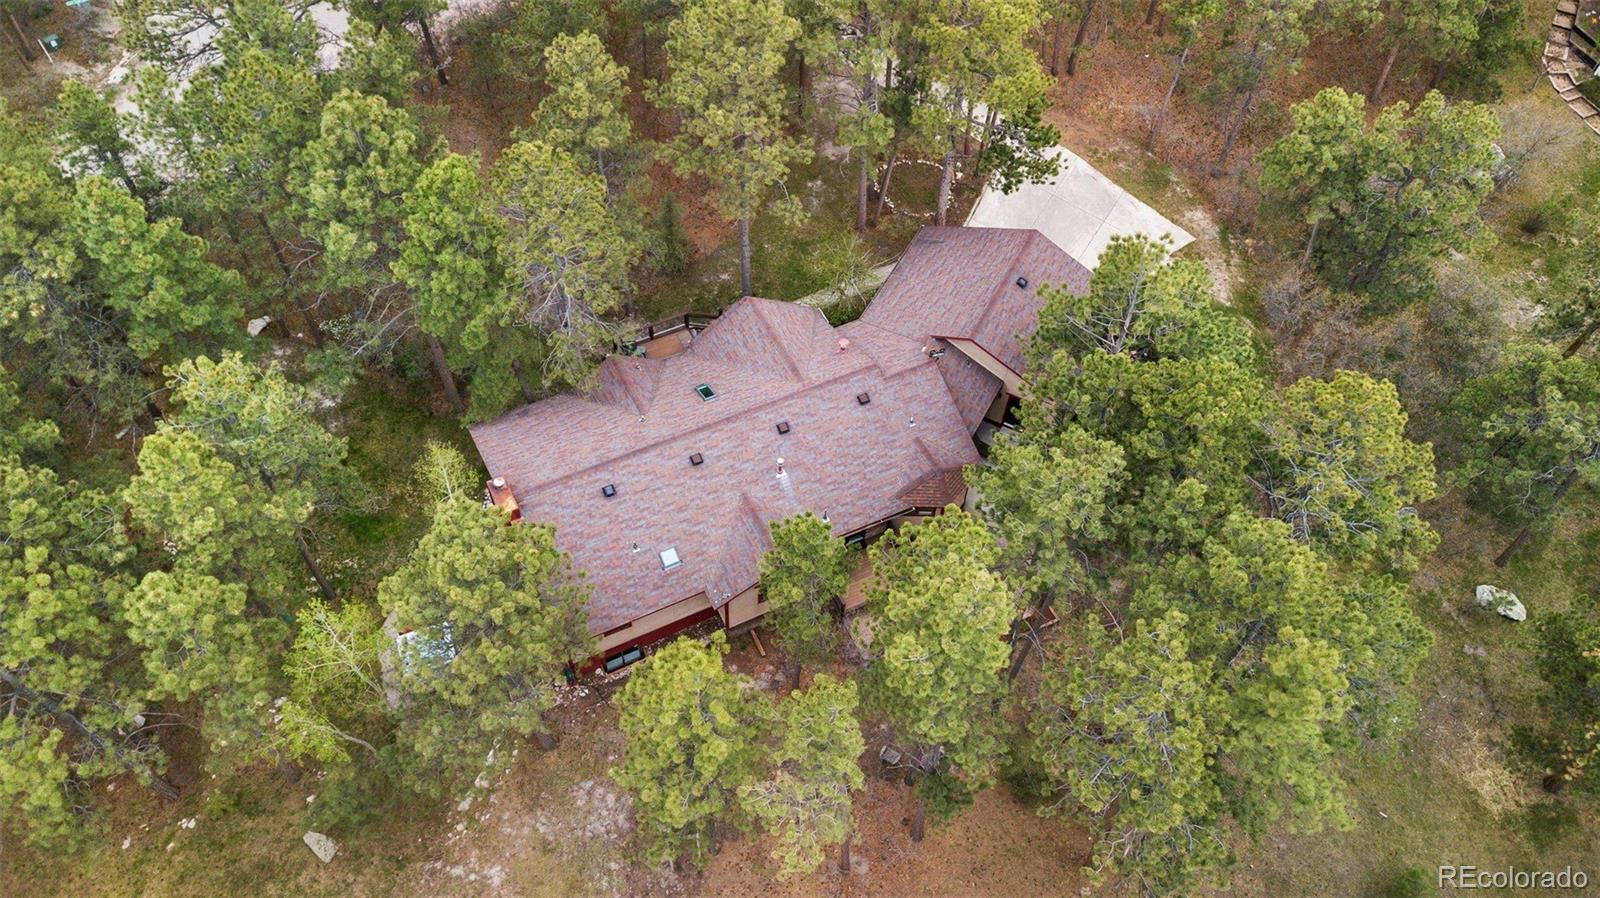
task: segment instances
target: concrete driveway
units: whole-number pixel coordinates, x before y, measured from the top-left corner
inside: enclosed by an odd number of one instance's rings
[[[1092,269],[1113,235],[1142,233],[1153,238],[1169,235],[1173,252],[1193,241],[1193,236],[1132,195],[1064,146],[1057,149],[1066,166],[1054,180],[1024,184],[1007,196],[991,186],[985,189],[965,223],[969,227],[1036,228],[1078,261]]]

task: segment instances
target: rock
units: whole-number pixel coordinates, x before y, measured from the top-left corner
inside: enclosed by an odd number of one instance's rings
[[[323,863],[329,863],[338,851],[337,845],[329,836],[313,831],[307,831],[303,836],[303,841]]]
[[[250,320],[247,324],[246,329],[249,336],[254,337],[259,336],[262,332],[273,320],[270,316],[263,316]]]
[[[1527,619],[1527,610],[1517,596],[1509,591],[1487,584],[1483,584],[1476,587],[1476,602],[1481,607],[1492,610],[1513,621],[1522,621]]]

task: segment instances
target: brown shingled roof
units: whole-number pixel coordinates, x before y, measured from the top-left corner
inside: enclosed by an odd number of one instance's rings
[[[942,506],[954,494],[962,466],[979,460],[971,434],[1001,386],[996,377],[955,352],[930,359],[935,323],[945,336],[969,335],[1002,359],[1007,346],[1020,367],[1020,346],[1010,328],[1032,328],[1039,304],[1033,292],[1010,286],[1020,270],[1034,283],[1059,283],[1081,267],[1032,231],[924,229],[860,320],[834,329],[816,308],[746,297],[730,307],[681,354],[661,359],[612,357],[601,366],[592,392],[551,397],[470,429],[491,477],[504,478],[526,518],[555,525],[558,543],[589,576],[594,588],[589,610],[591,630],[600,633],[702,592],[718,607],[756,581],[759,559],[770,544],[768,523],[807,509],[828,517],[836,534],[846,534],[885,520],[926,499]],[[674,548],[682,564],[664,570],[659,553]],[[716,398],[704,401],[694,389],[709,384]]]

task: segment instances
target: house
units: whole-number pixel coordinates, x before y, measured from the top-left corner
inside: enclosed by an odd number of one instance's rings
[[[816,308],[746,296],[731,306],[677,354],[664,358],[610,357],[601,365],[594,390],[542,400],[472,428],[472,436],[491,476],[490,499],[520,516],[552,524],[560,546],[593,582],[589,620],[608,670],[637,659],[649,643],[715,616],[725,628],[748,623],[765,611],[757,586],[759,560],[770,544],[769,523],[809,509],[826,519],[838,536],[865,541],[900,520],[933,513],[966,497],[962,469],[980,459],[977,442],[998,428],[1019,387],[1024,341],[1036,324],[1044,284],[1085,290],[1090,272],[1034,230],[930,228],[921,231],[859,319],[834,329]]]

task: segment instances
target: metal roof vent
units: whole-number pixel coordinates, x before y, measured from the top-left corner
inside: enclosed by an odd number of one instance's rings
[[[861,393],[857,394],[856,398],[859,405],[866,405],[870,403],[870,396],[866,391]]]
[[[689,461],[692,466],[697,466],[703,464],[703,457],[701,453],[697,452],[689,455]]]
[[[616,485],[609,483],[603,486],[601,490],[603,496],[607,498],[611,498],[615,496],[617,492]]]
[[[676,547],[668,547],[660,551],[659,555],[662,563],[663,570],[670,570],[682,565],[682,561],[675,548]]]
[[[776,430],[780,435],[789,433],[791,428],[787,421],[779,421],[776,426]]]
[[[1027,277],[1019,276],[1015,282],[1017,287],[1025,289],[1028,287],[1029,283]]]

